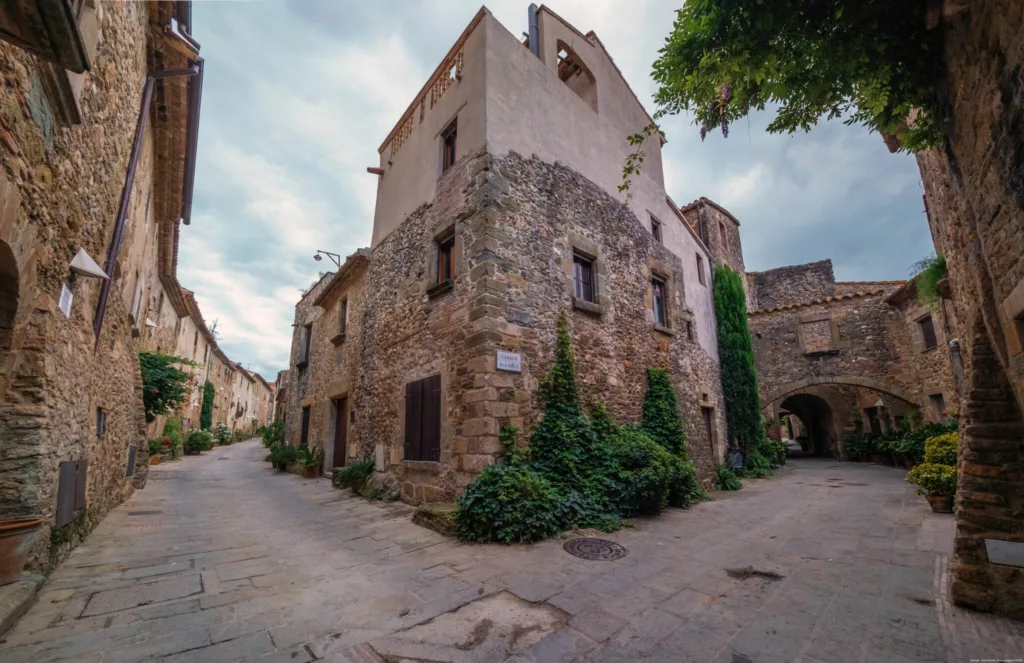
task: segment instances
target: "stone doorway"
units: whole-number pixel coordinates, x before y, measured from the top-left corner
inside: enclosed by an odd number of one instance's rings
[[[795,427],[796,439],[799,446],[790,448],[790,458],[806,457],[835,457],[838,446],[834,426],[834,417],[832,408],[826,400],[813,394],[801,393],[788,396],[780,405],[780,410],[798,418],[800,425]]]

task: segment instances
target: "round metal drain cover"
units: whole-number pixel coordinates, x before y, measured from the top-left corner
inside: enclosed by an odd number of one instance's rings
[[[628,554],[627,549],[616,542],[593,538],[578,538],[569,540],[563,545],[563,549],[570,554],[583,559],[611,561],[623,558]]]

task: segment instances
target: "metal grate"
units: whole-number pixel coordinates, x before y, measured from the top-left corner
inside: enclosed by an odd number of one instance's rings
[[[589,560],[612,561],[623,558],[628,554],[628,550],[617,542],[593,538],[579,538],[569,540],[563,545],[563,549],[570,554],[580,558]]]

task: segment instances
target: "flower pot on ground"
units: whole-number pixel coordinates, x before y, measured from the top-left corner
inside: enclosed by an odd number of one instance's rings
[[[270,462],[275,470],[285,472],[289,471],[290,467],[296,460],[298,451],[293,447],[281,443],[273,445],[269,449],[269,454],[265,457],[265,461]]]
[[[192,430],[186,435],[183,443],[185,455],[198,455],[203,451],[212,449],[214,445],[214,440],[212,435],[208,431],[198,430]]]
[[[305,478],[317,478],[320,474],[320,469],[324,462],[324,450],[321,448],[309,449],[311,448],[300,448],[296,454],[295,462],[301,475]]]
[[[374,467],[374,463],[373,459],[368,458],[363,460],[354,462],[344,467],[335,470],[332,482],[335,487],[340,488],[351,487],[354,493],[358,494],[366,478],[372,474]]]
[[[934,513],[953,513],[953,496],[945,495],[930,495],[926,497]]]
[[[157,465],[161,462],[161,458],[160,454],[154,454],[149,457],[149,463],[152,467],[152,465]]]
[[[0,585],[5,585],[17,581],[30,553],[37,534],[38,529],[45,520],[41,517],[24,517],[0,521]]]

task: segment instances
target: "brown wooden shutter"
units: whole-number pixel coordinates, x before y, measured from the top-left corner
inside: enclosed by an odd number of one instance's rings
[[[77,462],[77,472],[74,507],[75,511],[86,506],[86,495],[87,467],[88,463],[87,459],[83,459]]]
[[[78,465],[77,461],[64,461],[59,464],[59,471],[57,501],[56,526],[62,526],[69,523],[74,519],[76,488]]]
[[[425,453],[424,460],[439,462],[440,456],[440,446],[441,382],[440,375],[436,375],[422,381],[424,394],[423,401],[422,447]]]

